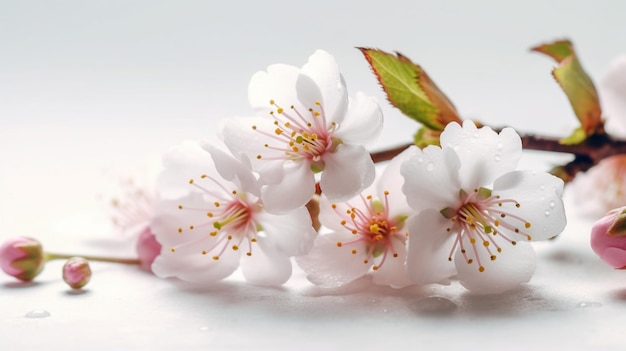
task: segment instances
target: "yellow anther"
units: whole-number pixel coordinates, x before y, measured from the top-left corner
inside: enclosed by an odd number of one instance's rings
[[[205,251],[204,249],[201,253],[203,254],[201,255],[206,255],[207,253],[206,249]]]
[[[527,222],[525,224],[525,228],[527,228],[527,229],[531,227],[531,223]]]
[[[484,272],[485,268],[482,266],[479,267],[479,272]]]
[[[216,261],[219,260],[219,256],[215,255],[217,256],[213,256],[212,259]]]
[[[342,247],[342,243],[341,242],[337,242],[336,246],[337,244],[337,247]]]
[[[171,248],[170,249],[171,252],[175,252],[175,248],[173,247]]]

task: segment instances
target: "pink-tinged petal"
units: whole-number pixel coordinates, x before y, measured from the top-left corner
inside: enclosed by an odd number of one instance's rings
[[[382,130],[383,124],[383,115],[379,105],[373,97],[367,96],[359,91],[355,97],[350,99],[347,113],[345,119],[335,135],[346,143],[360,144],[365,146],[373,144],[378,138]]]
[[[404,242],[397,240],[392,240],[392,244],[393,252],[397,253],[398,257],[395,257],[389,252],[383,265],[377,270],[373,272],[372,276],[374,284],[388,286],[394,288],[401,288],[414,284],[408,277],[405,265],[406,259],[406,252],[407,250]]]
[[[247,282],[258,285],[274,286],[283,284],[288,280],[292,273],[292,265],[289,257],[274,250],[270,245],[266,245],[263,239],[259,239],[258,246],[253,247],[251,256],[243,255],[241,261],[241,266],[243,275]]]
[[[229,246],[222,254],[223,247],[227,242],[217,243],[215,237],[208,235],[208,231],[213,229],[206,226],[207,221],[206,212],[191,210],[179,210],[178,205],[182,203],[191,208],[202,208],[207,205],[201,194],[194,193],[176,201],[170,200],[161,202],[157,207],[150,226],[158,241],[162,246],[161,254],[156,258],[151,267],[154,274],[160,277],[174,277],[195,283],[204,284],[213,283],[230,275],[238,267],[240,251],[230,250]],[[213,256],[219,256],[219,260],[214,260]],[[191,225],[195,229],[190,229]]]
[[[324,156],[325,167],[321,178],[320,185],[323,193],[332,201],[341,201],[349,199],[367,187],[371,185],[375,177],[375,169],[374,164],[367,150],[361,146],[346,144],[340,144],[334,152]]]
[[[613,61],[609,70],[605,76],[600,82],[599,86],[601,103],[606,120],[606,129],[611,135],[621,137],[626,137],[626,56],[621,56]]]
[[[556,236],[562,232],[566,224],[566,219],[564,207],[562,200],[563,188],[563,180],[544,172],[528,171],[515,171],[506,174],[497,179],[494,184],[493,195],[500,195],[501,199],[513,199],[521,205],[517,208],[511,203],[502,205],[503,210],[521,218],[531,225],[527,228],[523,227],[524,223],[520,223],[520,229],[531,236],[533,240],[544,240]]]
[[[216,169],[222,178],[238,185],[239,190],[255,196],[260,197],[260,189],[256,179],[250,169],[246,167],[243,163],[235,159],[231,156],[211,145],[207,145],[203,148],[209,152],[214,162]]]
[[[405,180],[402,189],[410,206],[417,211],[429,208],[440,210],[444,208],[454,206],[459,200],[460,181],[458,177],[458,170],[460,166],[460,162],[457,155],[453,150],[448,148],[442,149],[435,146],[429,146],[422,150],[416,147],[412,146],[408,152],[410,153],[410,159],[402,164],[400,169],[401,173]]]
[[[354,239],[351,235],[333,234],[321,235],[316,239],[313,247],[307,255],[296,257],[296,261],[300,267],[304,270],[307,275],[307,279],[316,285],[329,288],[341,286],[365,275],[369,270],[373,262],[364,263],[367,257],[367,251],[365,245],[362,241],[350,244],[344,244],[340,247],[336,244],[339,242],[346,242]],[[351,250],[356,250],[354,255]]]
[[[269,101],[273,100],[278,104],[287,107],[293,105],[303,111],[304,106],[299,104],[296,88],[296,83],[300,74],[300,70],[296,67],[283,64],[276,64],[268,66],[267,71],[260,71],[254,74],[249,82],[248,91],[248,99],[251,106],[260,112],[265,111],[269,111],[272,107]]]
[[[385,190],[389,193],[388,197],[389,207],[388,209],[391,217],[400,216],[404,216],[409,217],[414,212],[408,204],[407,199],[402,190],[404,183],[404,179],[401,174],[401,169],[402,165],[405,161],[409,160],[413,152],[410,147],[408,148],[396,156],[387,164],[376,183],[376,192],[380,200],[385,198]]]
[[[535,270],[536,262],[536,256],[531,245],[523,242],[513,246],[506,242],[500,239],[498,243],[502,248],[502,252],[498,254],[496,259],[492,261],[490,258],[490,253],[482,247],[477,247],[478,259],[474,258],[472,263],[468,264],[459,249],[455,256],[455,262],[460,283],[471,292],[479,294],[496,294],[519,287],[521,283],[529,282]],[[468,236],[464,236],[464,245],[468,252],[473,252],[472,247]],[[484,271],[480,272],[478,261],[484,267]]]
[[[323,105],[328,121],[333,121],[339,124],[344,118],[348,104],[348,95],[345,83],[334,57],[327,52],[322,50],[317,50],[313,55],[309,57],[308,62],[301,68],[301,74],[310,78],[318,88],[320,97],[316,97],[314,92],[309,91],[307,87],[309,84],[302,78],[298,82],[298,96],[301,101],[306,104],[314,104],[316,100],[320,101]],[[308,106],[313,107],[314,105]]]
[[[270,246],[278,252],[278,254],[286,256],[297,256],[305,254],[310,250],[317,235],[316,231],[312,227],[310,215],[306,209],[302,207],[281,215],[276,215],[265,212],[258,213],[256,219],[263,229],[265,238],[264,242],[266,246]]]
[[[521,138],[512,128],[504,128],[499,134],[487,127],[479,128],[470,120],[465,120],[462,127],[456,123],[449,123],[442,133],[440,139],[443,148],[453,148],[458,155],[462,165],[458,171],[462,182],[461,187],[467,191],[483,186],[489,186],[499,176],[516,168],[522,153]]]
[[[434,283],[443,284],[449,284],[449,278],[455,274],[455,268],[452,262],[449,261],[449,257],[454,241],[454,236],[450,235],[446,230],[449,225],[449,220],[447,220],[436,210],[427,209],[408,219],[407,224],[409,235],[407,257],[407,272],[410,279],[414,282],[421,285]]]
[[[280,183],[271,184],[266,186],[262,189],[262,198],[264,207],[266,211],[277,214],[284,213],[305,205],[311,199],[315,192],[315,179],[308,163],[302,161],[300,162],[286,162],[283,166],[283,173],[287,175]]]

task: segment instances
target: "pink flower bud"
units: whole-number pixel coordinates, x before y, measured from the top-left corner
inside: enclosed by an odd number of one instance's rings
[[[85,258],[79,257],[72,257],[64,264],[63,269],[63,280],[73,289],[80,289],[86,285],[90,280],[92,274],[90,268],[89,263]]]
[[[141,268],[152,273],[151,266],[156,257],[160,254],[161,250],[161,244],[157,241],[155,236],[152,232],[149,226],[146,226],[143,231],[142,230],[137,239],[136,250],[141,264]]]
[[[626,206],[612,210],[594,224],[591,233],[591,247],[596,254],[606,263],[612,267],[622,269],[626,268]]]
[[[25,237],[15,237],[4,242],[0,249],[0,268],[7,274],[24,281],[29,281],[35,278],[43,269],[45,262],[44,254],[41,243],[33,238]]]

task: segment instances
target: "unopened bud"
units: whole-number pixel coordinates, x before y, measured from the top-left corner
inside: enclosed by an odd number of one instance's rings
[[[64,264],[63,269],[63,280],[73,289],[80,289],[86,285],[90,280],[92,273],[90,268],[89,263],[85,258],[79,257],[72,257]]]
[[[155,236],[152,232],[149,226],[145,226],[147,227],[139,234],[136,245],[136,252],[137,252],[141,267],[148,272],[152,272],[151,267],[152,264],[156,258],[160,253],[162,245],[157,241]]]
[[[603,261],[612,267],[622,269],[626,268],[626,206],[612,210],[594,224],[591,233],[591,248]]]
[[[45,262],[44,254],[41,243],[35,239],[27,237],[16,237],[8,240],[0,247],[0,268],[7,274],[24,281],[29,281],[35,278],[43,269]]]

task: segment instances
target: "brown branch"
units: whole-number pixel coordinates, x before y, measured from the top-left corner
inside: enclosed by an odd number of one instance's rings
[[[599,133],[590,136],[582,143],[574,145],[565,145],[560,143],[558,138],[529,134],[521,135],[523,149],[531,150],[545,151],[574,154],[574,160],[567,164],[556,168],[552,171],[566,181],[571,180],[579,172],[583,172],[595,165],[603,159],[615,155],[622,154],[626,154],[626,140],[615,139],[603,133]],[[396,147],[371,153],[373,161],[377,163],[390,160],[412,144],[405,144]]]

